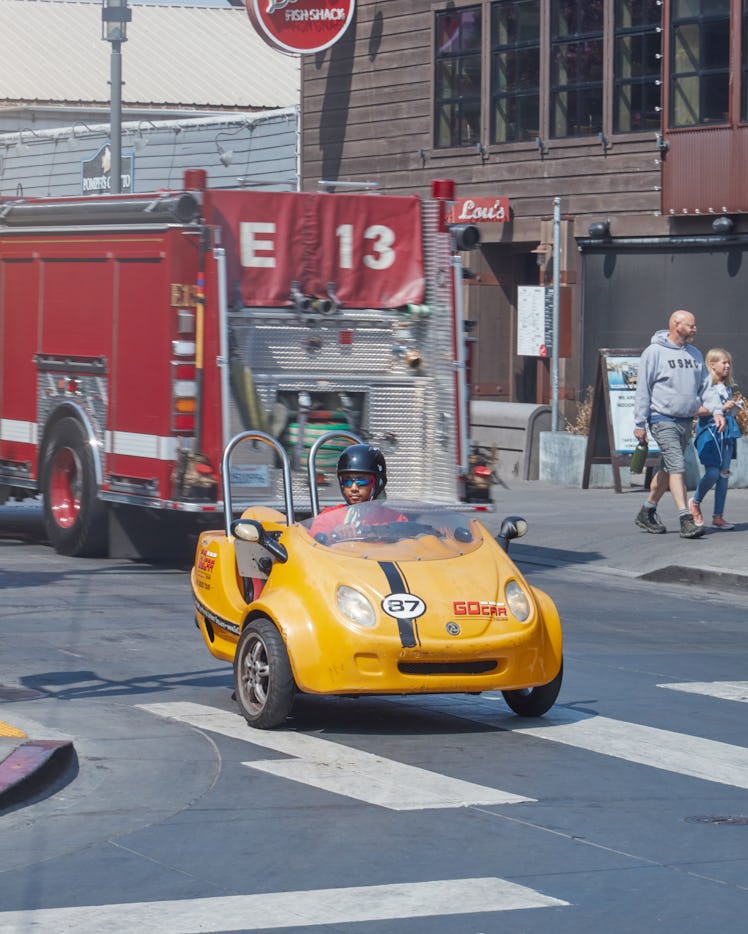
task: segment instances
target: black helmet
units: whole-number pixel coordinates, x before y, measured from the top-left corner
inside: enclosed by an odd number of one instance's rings
[[[386,465],[384,456],[379,449],[364,443],[349,446],[344,450],[339,459],[337,469],[339,481],[343,479],[342,475],[351,472],[357,472],[373,474],[375,478],[375,486],[372,499],[375,499],[383,492],[387,482]]]

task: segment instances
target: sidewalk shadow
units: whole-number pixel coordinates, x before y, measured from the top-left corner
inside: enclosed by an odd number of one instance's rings
[[[524,562],[555,566],[587,564],[604,560],[605,556],[598,551],[585,551],[526,545],[520,543],[512,543],[510,550],[511,557],[517,563]]]

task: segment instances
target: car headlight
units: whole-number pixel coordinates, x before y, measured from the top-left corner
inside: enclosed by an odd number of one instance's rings
[[[526,621],[529,617],[531,612],[531,604],[528,596],[520,585],[516,580],[511,580],[506,584],[505,591],[505,597],[506,603],[510,611],[515,618],[522,622]]]
[[[337,590],[336,599],[338,608],[345,617],[358,626],[372,628],[376,625],[376,616],[373,606],[365,596],[358,591],[345,585],[340,585]]]

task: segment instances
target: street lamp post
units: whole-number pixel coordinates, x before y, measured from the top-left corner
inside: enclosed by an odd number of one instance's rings
[[[121,45],[126,39],[126,24],[132,19],[132,12],[128,7],[127,0],[102,0],[102,39],[111,43],[110,83],[111,91],[110,138],[111,150],[111,171],[110,175],[111,193],[120,194],[122,189],[121,176],[121,162],[122,140],[121,126],[122,120],[122,66]]]

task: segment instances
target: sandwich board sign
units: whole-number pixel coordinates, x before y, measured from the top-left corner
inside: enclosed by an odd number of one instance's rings
[[[634,435],[634,410],[639,361],[641,350],[629,349],[600,349],[593,396],[583,476],[582,488],[588,489],[592,464],[612,464],[615,492],[622,492],[620,468],[629,466],[635,449],[638,443]],[[644,468],[655,467],[659,462],[659,449],[649,435],[649,451]]]

